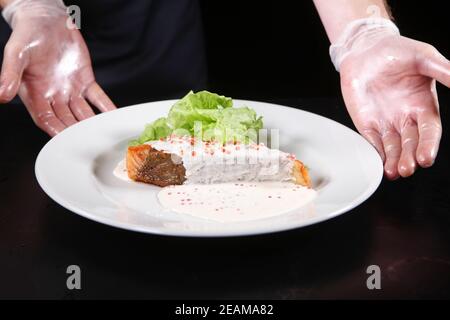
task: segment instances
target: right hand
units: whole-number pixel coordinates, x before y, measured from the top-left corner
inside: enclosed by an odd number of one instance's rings
[[[56,135],[67,127],[87,118],[94,116],[90,103],[103,113],[116,108],[114,104],[95,81],[88,49],[78,29],[67,27],[67,15],[64,8],[56,4],[57,1],[37,0],[16,0],[19,4],[15,6],[11,15],[10,24],[13,30],[5,48],[0,79],[0,103],[5,103],[11,101],[18,93],[37,126],[52,136]]]

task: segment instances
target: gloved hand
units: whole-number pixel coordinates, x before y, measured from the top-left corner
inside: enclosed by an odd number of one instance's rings
[[[14,98],[18,93],[36,124],[50,135],[53,136],[71,125],[94,115],[90,103],[102,112],[115,109],[114,105],[95,80],[87,47],[79,31],[75,28],[69,28],[68,19],[66,8],[61,0],[15,0],[5,7],[2,14],[13,30],[10,38],[5,48],[0,81],[0,102],[5,103]]]
[[[413,174],[418,166],[429,167],[433,165],[438,152],[442,130],[436,88],[436,80],[449,87],[450,83],[450,62],[431,45],[400,36],[398,29],[388,19],[360,19],[350,24],[337,42],[330,47],[330,54],[338,71],[340,68],[342,93],[349,113],[358,131],[377,149],[385,164],[385,174],[390,179],[396,179],[400,176],[407,177]]]

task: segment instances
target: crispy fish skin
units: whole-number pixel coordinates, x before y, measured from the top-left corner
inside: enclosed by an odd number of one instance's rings
[[[166,153],[154,149],[149,145],[141,145],[134,147],[129,147],[127,152],[126,163],[129,178],[135,181],[154,185],[162,187],[166,187],[172,185],[182,185],[186,179],[185,176],[185,167],[181,164],[173,163],[171,154]]]
[[[293,170],[293,174],[295,181],[296,184],[304,186],[311,188],[312,186],[311,179],[307,168],[301,161],[297,160],[295,160]]]
[[[126,165],[129,178],[135,181],[156,185],[162,187],[173,185],[182,185],[186,180],[186,170],[182,163],[177,164],[172,161],[172,154],[157,150],[148,145],[141,145],[128,148],[126,159]],[[306,166],[300,160],[294,160],[292,173],[295,183],[302,186],[311,187],[311,180]]]

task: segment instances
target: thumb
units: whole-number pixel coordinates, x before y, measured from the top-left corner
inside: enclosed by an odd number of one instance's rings
[[[440,52],[431,45],[423,54],[419,62],[419,72],[423,75],[427,76],[436,80],[446,86],[450,88],[450,61],[445,58]]]
[[[17,94],[20,85],[23,72],[25,67],[24,54],[21,48],[11,45],[8,41],[8,43],[5,47],[4,54],[1,71],[0,80],[0,103],[6,103],[12,100]]]

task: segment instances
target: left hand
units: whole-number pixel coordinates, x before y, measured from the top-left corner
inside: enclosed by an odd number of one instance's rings
[[[377,150],[383,160],[387,178],[393,180],[398,178],[411,176],[419,166],[426,168],[432,166],[438,153],[442,130],[436,86],[436,80],[450,88],[450,62],[431,45],[397,35],[389,35],[380,39],[374,44],[362,50],[355,50],[346,56],[341,65],[341,87],[346,106],[357,129]]]

